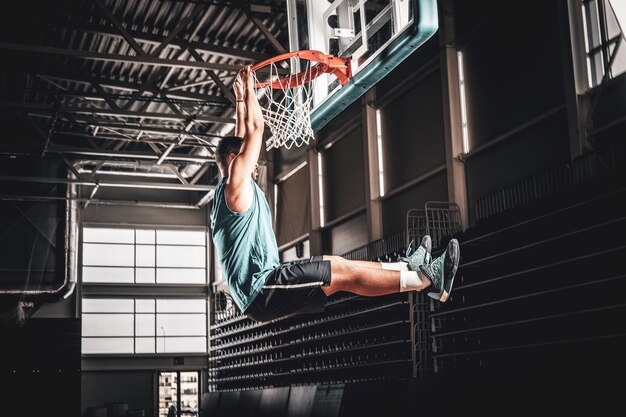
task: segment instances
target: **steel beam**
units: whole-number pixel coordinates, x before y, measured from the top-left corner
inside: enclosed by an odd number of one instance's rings
[[[58,184],[95,186],[111,188],[130,188],[153,189],[167,190],[208,192],[214,189],[215,186],[190,184],[145,182],[113,181],[109,180],[103,181],[75,180],[60,178],[34,177],[16,176],[0,176],[0,181],[15,182]]]
[[[105,15],[111,22],[113,25],[136,53],[141,56],[146,56],[146,53],[116,17],[112,13],[102,2],[101,0],[94,0],[94,1],[98,7]]]
[[[153,153],[127,152],[111,152],[92,150],[85,150],[69,148],[56,148],[49,149],[49,154],[72,155],[76,156],[99,157],[108,157],[124,159],[149,160],[157,161],[161,156]],[[215,158],[213,158],[184,154],[178,154],[170,152],[164,159],[168,161],[174,161],[200,163],[203,164],[215,163]]]
[[[153,57],[158,57],[162,50],[169,45],[172,40],[202,11],[206,9],[209,6],[205,4],[198,4],[192,11],[189,16],[188,16],[178,23],[178,25],[171,31],[168,34],[161,42],[158,46],[150,55]]]
[[[248,13],[246,13],[247,17],[249,18],[268,41],[276,51],[279,54],[283,54],[287,52],[284,48],[280,43],[258,17],[252,16]]]
[[[92,92],[62,90],[58,90],[46,88],[32,89],[22,89],[0,88],[0,94],[5,93],[16,93],[51,96],[67,96],[80,98],[94,102],[105,102],[106,100],[99,94]],[[156,96],[144,96],[139,101],[164,103],[187,104],[190,102],[195,105],[203,106],[216,105],[227,105],[226,101],[219,97],[220,100],[215,101],[212,97],[208,96],[210,100],[204,100],[192,98],[191,97],[183,99],[172,98],[170,91],[177,91],[177,89],[185,88],[188,86],[181,86],[164,92],[169,96],[164,97]],[[131,94],[108,93],[109,98],[117,100],[130,100]],[[211,79],[200,83],[215,83]],[[199,97],[203,94],[198,93],[194,93]],[[74,82],[83,84],[79,80]]]
[[[151,87],[144,90],[155,95],[152,97],[141,97],[136,100],[146,100],[153,101],[158,99],[162,101],[164,100],[157,97],[161,94],[165,94],[167,99],[190,101],[198,101],[220,105],[229,104],[225,98],[198,93],[179,91],[175,91],[161,90],[155,87]],[[109,80],[93,77],[93,80],[103,87],[119,90],[132,92],[136,92],[140,89],[136,83],[127,82],[115,80]],[[91,85],[91,80],[74,75],[53,72],[47,71],[35,71],[34,74],[39,76],[76,83]],[[133,96],[121,98],[129,101]],[[90,93],[84,92],[79,92],[76,94],[83,94],[87,95]],[[113,98],[118,98],[113,95],[109,95]],[[69,94],[72,92],[62,92]]]
[[[63,158],[76,157],[83,159],[98,159],[107,158],[110,160],[119,160],[154,161],[158,160],[159,156],[151,152],[149,153],[121,151],[113,152],[96,149],[90,149],[66,147],[62,147],[58,146],[49,148],[47,152],[47,157],[59,157]],[[215,163],[215,158],[206,157],[194,155],[184,154],[170,153],[165,159],[170,162],[174,161],[199,164],[206,164]],[[0,151],[0,155],[15,156],[39,157],[39,154],[31,153],[10,152]]]
[[[104,200],[92,199],[89,203],[93,205],[113,205],[132,206],[151,207],[177,209],[199,209],[198,205],[189,204],[146,201],[120,200]],[[38,202],[43,201],[76,201],[80,203],[85,203],[89,200],[87,198],[69,197],[41,196],[17,195],[0,195],[0,201],[34,201]]]
[[[128,118],[143,118],[161,120],[182,121],[186,121],[191,117],[180,114],[156,112],[142,112],[117,109],[112,110],[104,108],[98,108],[71,106],[61,106],[57,107],[52,104],[26,103],[0,101],[0,107],[28,110],[34,112],[40,111],[46,114],[52,114],[56,112],[63,113],[85,114],[96,116],[116,116]],[[195,122],[203,123],[235,124],[235,118],[209,115],[198,115],[193,118]],[[80,121],[80,118],[75,119]]]
[[[93,142],[93,139],[115,141],[133,142],[135,143],[139,142],[148,144],[153,143],[168,145],[173,140],[163,136],[156,137],[148,136],[144,132],[139,140],[134,137],[117,133],[113,131],[109,135],[107,131],[97,133],[96,135],[82,132],[66,131],[59,131],[56,132],[58,136],[64,135],[81,137],[85,138],[89,141]],[[193,137],[188,139],[184,142],[186,146],[194,147],[211,148],[215,145],[206,142],[206,140],[199,140]],[[96,145],[94,148],[98,148]]]
[[[233,104],[235,104],[235,99],[234,94],[230,90],[221,80],[214,71],[206,69],[204,70],[220,89],[223,93],[226,98]],[[201,55],[193,48],[189,48],[189,53],[193,56],[196,61],[201,62],[205,62]]]
[[[184,49],[193,48],[197,51],[228,59],[238,59],[253,62],[259,62],[269,58],[269,55],[260,52],[250,51],[199,42],[189,42],[178,39],[172,39],[169,43],[168,47],[179,49]],[[99,25],[86,25],[78,23],[67,22],[64,27],[83,32],[113,37],[122,37],[121,35],[110,30],[106,27]],[[128,30],[128,33],[135,39],[147,44],[158,45],[162,43],[165,37],[158,35],[138,31]]]
[[[226,64],[206,62],[185,61],[181,60],[158,58],[150,56],[135,56],[95,52],[91,51],[65,49],[63,48],[20,44],[5,42],[0,42],[0,50],[49,54],[91,60],[113,62],[117,62],[183,69],[211,69],[223,71],[237,72],[241,69],[241,65]]]
[[[78,116],[73,120],[67,119],[78,125],[87,124],[103,128],[125,130],[140,131],[167,136],[178,136],[180,135],[193,137],[210,138],[221,137],[220,135],[210,133],[188,132],[181,129],[174,129],[162,127],[154,125],[143,125],[133,122],[112,123],[109,119],[104,119],[86,118]],[[51,116],[46,114],[28,113],[29,115],[50,118]]]

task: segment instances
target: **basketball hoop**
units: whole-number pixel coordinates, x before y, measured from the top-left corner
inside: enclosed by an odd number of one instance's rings
[[[334,75],[343,86],[349,81],[352,75],[351,71],[350,58],[343,58],[311,50],[303,50],[283,54],[266,60],[250,67],[255,79],[255,87],[258,91],[264,120],[268,126],[272,135],[267,144],[267,149],[284,146],[287,150],[294,145],[299,146],[309,143],[310,139],[314,137],[314,133],[311,127],[311,112],[313,97],[314,85],[316,78],[325,73]],[[265,66],[269,70],[263,71],[258,71]]]

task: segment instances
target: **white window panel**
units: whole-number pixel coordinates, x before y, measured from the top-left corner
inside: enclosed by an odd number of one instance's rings
[[[206,313],[207,303],[205,299],[157,299],[157,313]]]
[[[189,267],[204,268],[206,265],[206,247],[190,246],[157,246],[157,267]]]
[[[135,314],[135,336],[155,336],[155,314]]]
[[[157,271],[157,283],[162,284],[206,284],[206,269],[187,269],[165,268],[159,268]]]
[[[84,298],[82,301],[82,313],[124,313],[128,312],[130,313],[134,312],[134,304],[133,299],[108,299]]]
[[[145,337],[139,338],[139,337],[135,339],[135,353],[155,353],[155,338],[152,337],[148,338],[143,338]]]
[[[155,313],[155,300],[153,299],[137,299],[136,298],[135,303],[136,312],[139,313]]]
[[[160,244],[192,245],[205,245],[206,238],[206,234],[204,230],[189,230],[185,231],[179,230],[157,230],[157,243]]]
[[[155,244],[155,230],[137,229],[136,230],[136,243],[139,244]]]
[[[154,284],[155,282],[155,269],[153,268],[136,268],[136,283],[145,283]]]
[[[83,267],[82,274],[82,281],[86,283],[134,283],[134,268],[121,268],[99,267]]]
[[[149,245],[136,245],[136,266],[145,267],[155,267],[155,246]]]
[[[204,336],[207,334],[206,327],[207,327],[205,314],[157,314],[157,322],[158,336],[163,336],[167,337],[172,336]]]
[[[82,335],[86,337],[91,336],[134,336],[134,319],[132,314],[82,314]]]
[[[206,338],[202,337],[157,337],[157,353],[206,353]]]
[[[133,353],[134,349],[133,346],[134,342],[133,338],[82,338],[82,354],[102,354],[125,353]]]
[[[134,246],[130,245],[100,244],[85,243],[83,246],[83,265],[90,266],[134,266]]]
[[[106,243],[134,243],[134,229],[108,228],[93,228],[85,227],[83,230],[83,242]]]

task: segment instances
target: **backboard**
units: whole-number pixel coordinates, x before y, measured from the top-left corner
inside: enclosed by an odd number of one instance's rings
[[[293,51],[309,49],[352,59],[352,78],[343,88],[335,77],[324,73],[316,82],[313,91],[313,110],[311,116],[313,130],[318,131],[344,109],[372,87],[433,35],[438,28],[437,4],[436,0],[286,0],[289,25],[289,50]]]

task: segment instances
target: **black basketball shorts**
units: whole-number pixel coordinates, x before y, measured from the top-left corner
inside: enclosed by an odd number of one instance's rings
[[[320,287],[330,285],[331,279],[331,270],[330,261],[326,261],[320,256],[314,256],[309,259],[297,260],[281,264],[268,276],[262,290],[245,312],[250,319],[263,322],[292,314],[323,312],[326,296]]]

